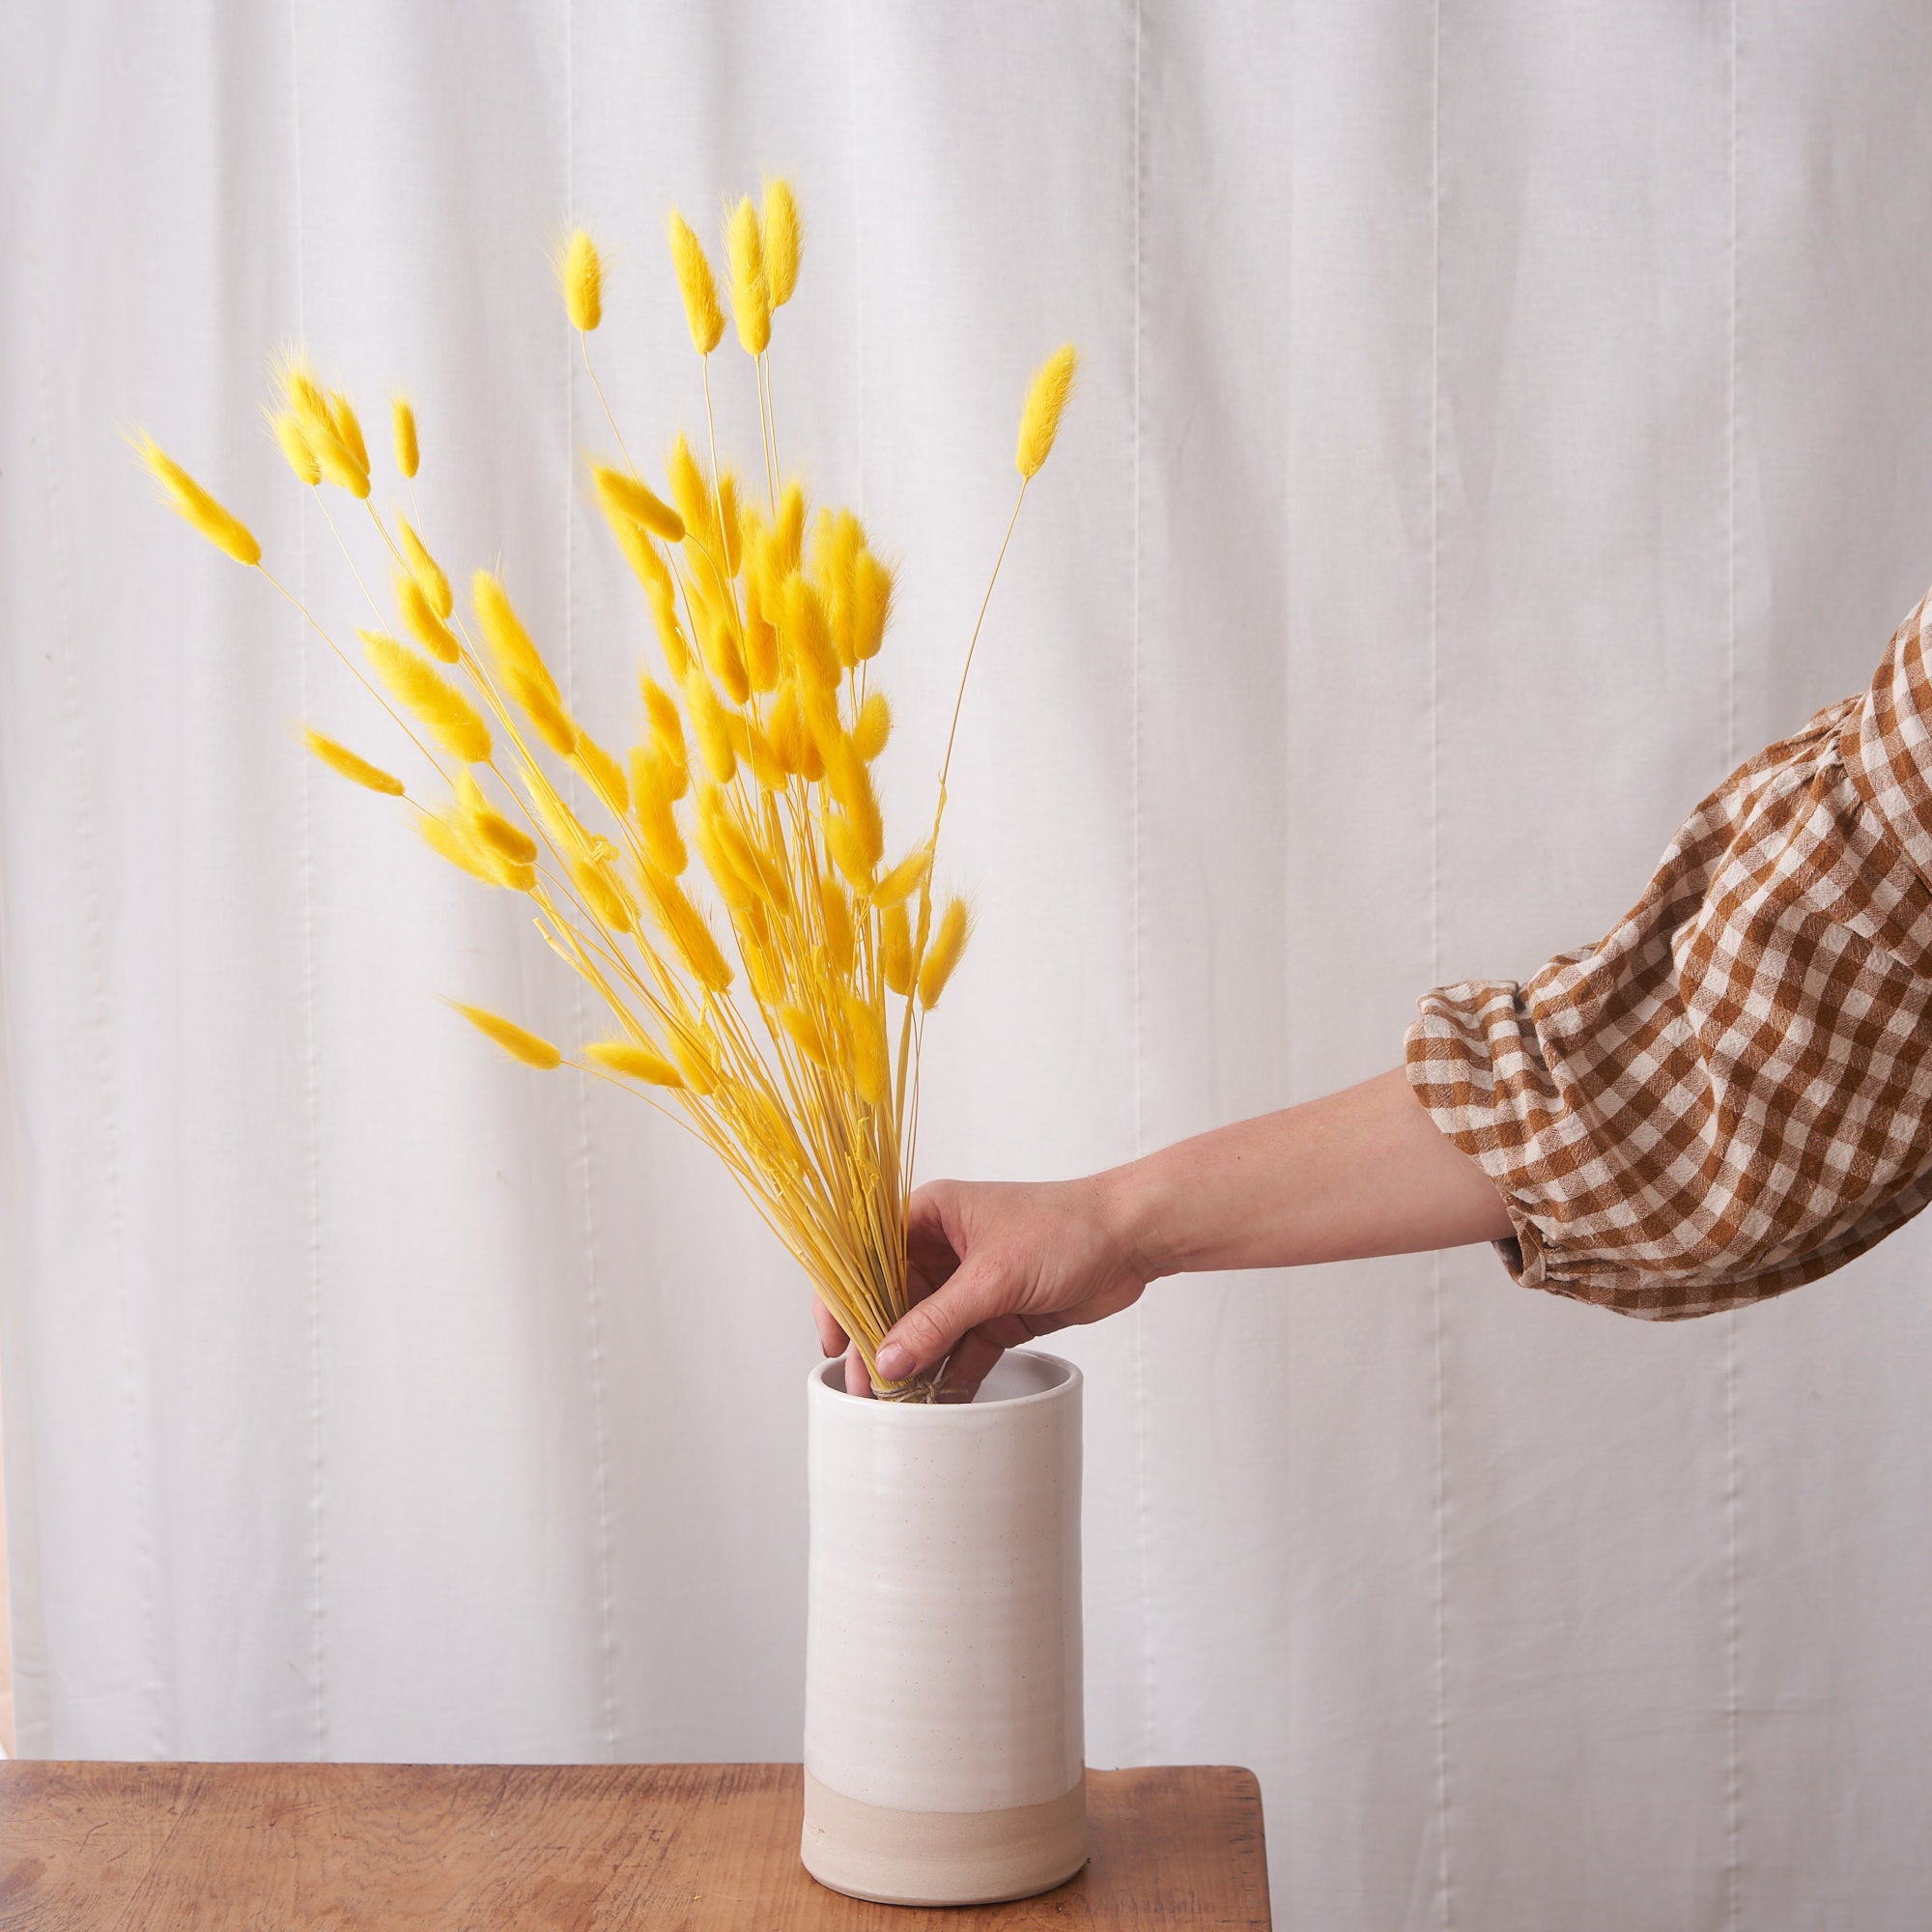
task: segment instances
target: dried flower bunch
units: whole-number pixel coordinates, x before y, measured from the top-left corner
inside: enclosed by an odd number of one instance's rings
[[[375,602],[358,663],[303,609],[306,618],[401,728],[424,762],[423,783],[409,783],[332,739],[305,729],[307,749],[352,783],[402,800],[433,850],[484,884],[526,895],[545,942],[603,997],[614,1025],[574,1057],[497,1013],[451,1003],[509,1055],[538,1069],[568,1064],[639,1092],[709,1143],[807,1273],[889,1398],[931,1401],[929,1382],[884,1382],[873,1368],[876,1345],[907,1306],[904,1207],[914,1163],[922,1029],[958,964],[972,923],[961,897],[935,906],[932,873],[960,704],[956,696],[930,825],[917,842],[890,856],[871,769],[892,729],[888,700],[870,677],[890,623],[894,578],[849,509],[819,507],[780,468],[770,376],[772,318],[795,292],[804,232],[792,188],[773,180],[728,213],[725,235],[731,318],[755,376],[764,450],[751,487],[717,462],[709,361],[726,327],[712,269],[696,234],[673,212],[669,253],[703,380],[707,465],[680,434],[667,457],[662,494],[638,471],[604,403],[621,463],[589,462],[586,480],[647,606],[664,671],[641,670],[632,742],[621,757],[582,726],[497,575],[474,573],[467,617],[420,532],[417,424],[407,399],[392,402],[393,458],[411,503],[385,520],[371,501],[371,458],[355,409],[295,355],[279,361],[270,422],[291,468],[329,518],[325,485],[359,501],[393,569],[393,615]],[[1016,453],[1021,487],[964,655],[959,695],[1026,487],[1049,454],[1076,367],[1070,345],[1042,363],[1025,399]],[[269,576],[249,529],[143,435],[136,445],[178,512],[226,554]],[[602,321],[601,258],[581,229],[557,252],[556,278],[600,404],[588,338]]]

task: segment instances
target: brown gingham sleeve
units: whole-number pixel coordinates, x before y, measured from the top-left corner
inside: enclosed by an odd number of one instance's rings
[[[1552,959],[1526,981],[1472,980],[1427,993],[1405,1043],[1410,1087],[1443,1132],[1480,1163],[1504,1196],[1516,1234],[1498,1248],[1520,1281],[1633,1316],[1678,1320],[1779,1293],[1835,1269],[1918,1213],[1932,1194],[1932,628],[1931,592],[1897,631],[1867,693],[1835,705],[1738,770],[1685,824],[1635,908],[1598,945]]]

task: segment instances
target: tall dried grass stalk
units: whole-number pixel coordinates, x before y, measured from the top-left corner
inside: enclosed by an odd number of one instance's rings
[[[957,896],[934,920],[933,872],[959,704],[955,702],[930,830],[889,867],[873,766],[892,730],[886,696],[867,684],[890,625],[894,577],[848,510],[810,511],[804,484],[780,472],[769,384],[771,323],[796,285],[804,228],[788,183],[766,181],[760,209],[742,199],[728,215],[725,248],[738,336],[756,365],[764,475],[755,494],[679,436],[660,493],[630,465],[589,467],[591,489],[648,610],[665,672],[639,675],[640,709],[621,756],[584,731],[497,573],[476,571],[466,619],[415,526],[373,507],[369,452],[347,396],[324,386],[298,353],[277,360],[269,421],[291,469],[305,486],[331,485],[360,500],[392,568],[398,629],[359,633],[373,683],[313,615],[308,618],[406,732],[428,767],[420,791],[318,731],[305,731],[307,749],[358,787],[400,798],[431,849],[480,882],[526,896],[542,938],[603,999],[615,1030],[571,1055],[497,1012],[460,1002],[454,1008],[519,1063],[543,1070],[566,1064],[637,1092],[709,1145],[808,1275],[889,1398],[929,1401],[932,1383],[880,1380],[876,1346],[907,1307],[904,1205],[913,1176],[922,1029],[960,960],[972,922]],[[248,528],[144,436],[135,446],[179,513],[226,554],[268,574]],[[725,322],[704,247],[675,213],[668,227],[676,281],[694,349],[708,359]],[[1035,375],[1018,436],[1019,498],[1050,450],[1073,378],[1074,352],[1062,348]],[[602,322],[601,258],[587,234],[573,231],[554,263],[568,323],[585,336]],[[406,482],[420,457],[415,413],[400,396],[392,404],[392,455]],[[961,693],[999,567],[997,558],[963,659]],[[705,374],[705,448],[716,451]]]

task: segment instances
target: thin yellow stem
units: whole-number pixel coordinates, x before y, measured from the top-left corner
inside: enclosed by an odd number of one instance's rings
[[[587,331],[579,330],[585,370],[627,467],[636,475],[636,469],[593,366],[589,353]]]

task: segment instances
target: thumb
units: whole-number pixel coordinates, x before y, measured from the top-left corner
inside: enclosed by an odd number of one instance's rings
[[[889,1331],[875,1354],[880,1374],[896,1381],[939,1367],[965,1332],[1017,1307],[1021,1283],[1008,1259],[982,1254],[970,1254],[944,1285],[913,1306]]]

